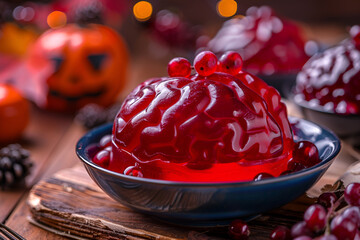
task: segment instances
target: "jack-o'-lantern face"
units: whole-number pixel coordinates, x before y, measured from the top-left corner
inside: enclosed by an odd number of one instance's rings
[[[80,27],[76,25],[68,25],[62,28],[48,31],[43,34],[37,41],[33,48],[29,57],[30,61],[45,62],[53,69],[46,79],[37,79],[46,86],[41,88],[47,91],[47,99],[45,107],[50,109],[62,111],[73,111],[78,109],[88,103],[96,103],[103,106],[109,105],[115,101],[118,94],[124,86],[128,61],[127,51],[123,41],[119,35],[114,31],[106,26],[94,24],[90,24],[85,27]]]

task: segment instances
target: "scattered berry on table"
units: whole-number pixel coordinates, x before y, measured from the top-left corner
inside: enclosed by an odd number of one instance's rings
[[[277,226],[272,232],[270,236],[270,240],[291,240],[291,234],[290,229],[284,226]]]
[[[248,239],[250,235],[250,231],[248,226],[246,222],[242,221],[243,220],[236,219],[230,223],[229,230],[229,234],[232,239],[239,240],[246,240]]]

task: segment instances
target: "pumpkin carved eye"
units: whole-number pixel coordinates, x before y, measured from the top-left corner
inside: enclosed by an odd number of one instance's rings
[[[59,71],[62,64],[64,60],[62,57],[58,56],[54,56],[49,59],[54,63],[55,68],[55,72],[58,72]]]
[[[107,56],[106,54],[90,54],[92,55],[88,55],[87,57],[91,65],[94,69],[94,70],[98,71],[100,70],[103,63]]]

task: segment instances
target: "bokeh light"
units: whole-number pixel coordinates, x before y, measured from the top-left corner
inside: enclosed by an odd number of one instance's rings
[[[133,13],[135,17],[138,21],[147,21],[151,16],[153,11],[153,7],[152,7],[151,3],[150,3],[146,1],[140,1],[136,3],[133,8]]]
[[[17,6],[13,11],[13,13],[12,14],[14,19],[18,21],[30,21],[34,18],[35,14],[34,8],[30,7]]]
[[[54,11],[50,13],[47,18],[47,22],[49,26],[49,27],[54,28],[59,28],[65,26],[67,22],[67,17],[65,13],[60,11]]]
[[[236,14],[237,10],[237,2],[233,0],[220,0],[217,4],[217,11],[220,16],[225,17],[230,17]]]

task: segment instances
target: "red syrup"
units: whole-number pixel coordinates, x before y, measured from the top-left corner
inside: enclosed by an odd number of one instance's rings
[[[353,39],[349,39],[344,41],[338,45],[330,48],[322,53],[313,56],[304,66],[297,78],[295,91],[296,93],[295,99],[298,103],[303,101],[308,102],[309,106],[322,109],[328,112],[332,112],[345,115],[352,114],[360,114],[360,45],[358,40],[360,33],[360,27],[356,26],[358,29],[357,34],[353,33]],[[356,29],[354,26],[352,29]]]
[[[285,172],[292,172],[294,169],[288,169],[288,163],[292,158],[294,152],[299,158],[304,159],[309,151],[304,149],[295,153],[293,148],[299,145],[293,143],[292,132],[287,117],[285,105],[282,103],[278,92],[258,78],[239,69],[239,73],[232,75],[222,72],[217,72],[207,75],[213,68],[213,64],[207,66],[206,62],[213,57],[210,53],[200,54],[195,59],[194,66],[204,66],[198,73],[187,77],[176,77],[176,71],[169,77],[151,79],[141,84],[126,98],[115,119],[112,134],[112,153],[106,168],[113,171],[129,175],[153,179],[190,182],[216,182],[251,181],[260,174],[269,175],[276,177]],[[228,54],[229,58],[226,62],[234,66],[240,65],[229,63],[231,59],[238,61],[232,54]],[[304,145],[311,149],[314,145]],[[181,70],[178,74],[183,75]]]

